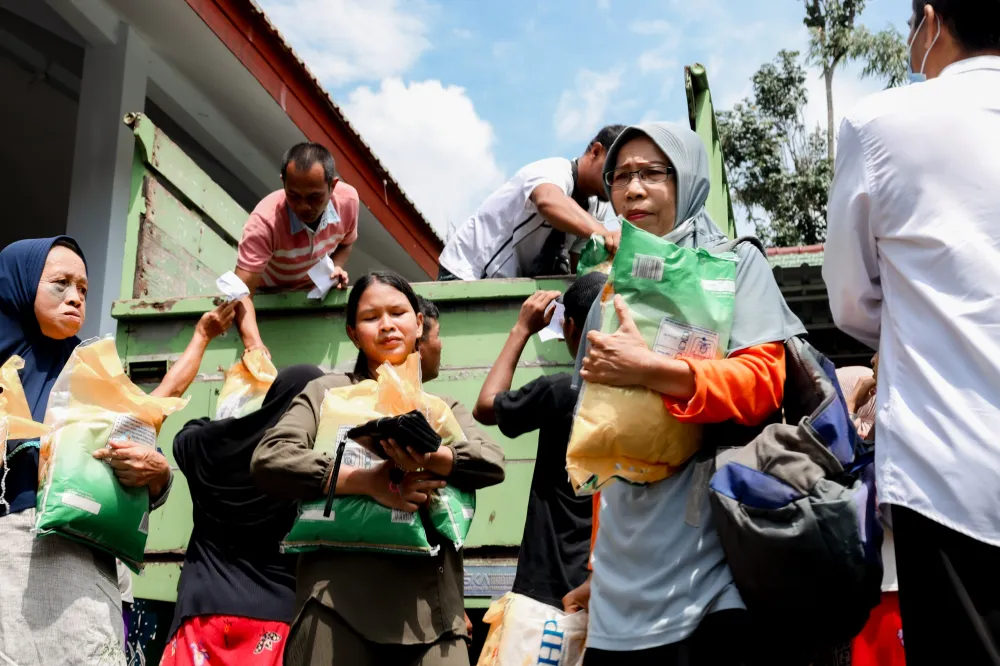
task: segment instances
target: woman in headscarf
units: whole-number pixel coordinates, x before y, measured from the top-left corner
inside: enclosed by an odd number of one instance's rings
[[[295,612],[295,574],[296,556],[280,554],[279,545],[296,517],[296,502],[271,499],[256,488],[250,477],[250,461],[265,432],[275,425],[307,383],[324,375],[316,366],[300,365],[282,369],[269,389],[260,410],[246,416],[212,421],[206,418],[188,422],[174,439],[174,456],[187,481],[193,503],[193,529],[182,570],[172,625],[161,666],[208,664],[250,666],[278,666]]]
[[[37,540],[33,534],[38,479],[39,441],[8,442],[0,491],[0,661],[24,666],[124,664],[122,608],[115,562],[112,556],[54,534]],[[53,384],[79,342],[77,335],[86,317],[87,271],[82,251],[73,238],[61,237],[17,241],[0,250],[0,365],[16,354],[25,361],[19,376],[34,420],[43,422]],[[122,485],[150,488],[151,509],[163,505],[171,482],[170,467],[162,453],[132,442],[116,442],[113,449],[103,449],[94,456],[107,459]],[[219,309],[204,316],[188,349],[154,393],[158,395],[181,395],[193,378],[206,343],[232,321],[232,313]]]
[[[442,547],[435,555],[421,556],[325,549],[301,555],[298,568],[298,612],[290,632],[284,657],[286,666],[344,664],[354,666],[469,666],[463,593],[463,554],[442,539],[427,520],[423,520],[429,541]],[[359,350],[357,372],[348,376],[329,374],[309,384],[277,424],[264,437],[254,456],[252,467],[255,482],[276,497],[310,501],[327,496],[335,461],[314,449],[320,409],[327,389],[345,387],[376,376],[376,370],[385,362],[400,366],[415,350],[422,333],[423,319],[415,292],[401,276],[388,272],[374,272],[361,277],[349,295],[346,315],[348,336]],[[504,477],[503,451],[481,431],[469,412],[456,400],[446,400],[465,437],[442,445],[435,453],[422,455],[391,440],[382,443],[389,460],[371,467],[341,466],[334,490],[336,495],[365,495],[388,508],[411,514],[421,510],[433,491],[448,484],[469,491],[500,483]]]
[[[705,468],[693,462],[673,476],[642,488],[617,482],[602,491],[589,603],[590,621],[585,665],[632,664],[728,666],[747,663],[746,614],[711,519]],[[588,320],[587,344],[577,358],[584,381],[616,386],[643,386],[662,394],[666,409],[682,422],[709,424],[731,421],[746,425],[760,424],[780,408],[783,398],[785,340],[805,330],[787,307],[764,256],[752,244],[739,244],[733,324],[727,356],[720,360],[673,359],[649,350],[619,296],[614,300],[622,325],[614,334],[599,333],[600,309],[596,304]],[[704,210],[710,187],[709,160],[699,137],[687,127],[669,123],[651,123],[627,128],[610,148],[604,169],[605,185],[615,211],[632,224],[683,247],[713,249],[728,240]]]

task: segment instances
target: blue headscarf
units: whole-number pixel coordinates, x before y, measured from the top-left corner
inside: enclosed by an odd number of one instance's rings
[[[34,420],[41,422],[44,418],[50,391],[54,382],[80,340],[76,336],[62,341],[43,336],[34,312],[36,293],[49,252],[56,243],[60,241],[71,246],[82,259],[83,254],[75,240],[65,235],[51,238],[22,240],[12,243],[0,251],[0,365],[14,355],[24,358],[25,366],[21,372],[21,380]]]

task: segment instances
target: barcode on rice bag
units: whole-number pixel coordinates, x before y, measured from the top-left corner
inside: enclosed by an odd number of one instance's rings
[[[639,254],[634,255],[631,275],[635,278],[657,281],[661,281],[663,277],[664,267],[664,259],[661,257]]]
[[[391,522],[394,523],[412,525],[417,514],[396,509],[392,509],[391,514]]]

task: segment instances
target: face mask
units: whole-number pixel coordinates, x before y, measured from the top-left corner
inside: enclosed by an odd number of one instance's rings
[[[938,20],[938,27],[937,32],[935,37],[923,58],[919,72],[914,72],[912,68],[912,46],[924,24],[926,18],[923,18],[913,36],[907,46],[907,72],[910,83],[920,83],[925,82],[927,78],[924,71],[929,54],[935,45],[939,38],[941,33],[941,25]]]

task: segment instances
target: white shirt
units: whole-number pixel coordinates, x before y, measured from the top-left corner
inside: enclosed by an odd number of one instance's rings
[[[530,198],[536,187],[543,184],[554,184],[569,196],[573,193],[572,161],[564,158],[549,158],[532,163],[524,167],[488,197],[447,243],[439,259],[440,265],[462,280],[476,280],[485,278],[509,278],[523,276],[539,253],[553,228],[541,215]],[[607,214],[608,206],[592,196],[588,212],[600,221]],[[578,253],[586,240],[567,233],[567,247]]]
[[[1000,546],[1000,57],[977,57],[951,65],[939,77],[920,84],[882,92],[863,101],[843,122],[828,212],[828,234],[823,272],[835,321],[841,329],[881,352],[877,395],[876,454],[878,492],[882,503],[901,505],[979,541]]]

